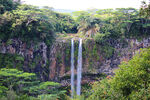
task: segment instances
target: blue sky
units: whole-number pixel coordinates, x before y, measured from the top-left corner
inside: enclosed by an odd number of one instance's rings
[[[95,8],[99,9],[114,8],[127,8],[129,7],[138,8],[136,9],[140,8],[141,2],[143,0],[20,0],[27,4],[29,4],[37,6],[47,6],[52,7],[56,9],[63,9],[78,10],[83,10]],[[144,0],[147,1],[148,3],[148,0]]]

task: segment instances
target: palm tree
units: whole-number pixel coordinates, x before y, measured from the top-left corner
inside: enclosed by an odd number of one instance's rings
[[[99,24],[100,20],[99,19],[92,16],[83,16],[82,18],[81,16],[80,22],[78,28],[78,33],[82,32],[84,34],[89,37],[93,37],[99,30]]]

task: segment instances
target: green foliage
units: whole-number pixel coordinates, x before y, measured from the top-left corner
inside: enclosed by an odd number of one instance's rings
[[[91,11],[78,11],[73,13],[74,17],[75,17],[76,21],[78,24],[78,29],[79,33],[81,30],[83,33],[83,34],[92,29],[94,29],[92,33],[95,32],[95,33],[98,32],[103,34],[108,33],[110,38],[108,39],[117,39],[123,37],[130,37],[137,36],[139,37],[145,34],[149,34],[149,18],[148,20],[149,12],[149,5],[145,4],[144,4],[140,11],[141,15],[139,15],[139,13],[136,9],[132,8],[118,8],[114,10],[112,9],[103,9],[96,11],[95,10]],[[101,40],[104,36],[103,35],[99,36]],[[146,7],[145,9],[144,11],[144,7]],[[148,16],[146,17],[142,17],[144,16]],[[142,14],[143,16],[141,16]],[[141,21],[138,21],[139,20]]]
[[[48,46],[52,45],[52,43],[55,38],[54,39],[55,34],[53,33],[57,32],[68,33],[73,33],[77,32],[76,25],[75,21],[73,19],[70,15],[60,14],[53,11],[47,7],[40,9],[37,7],[29,5],[27,5],[21,4],[23,5],[19,5],[16,9],[14,9],[10,12],[6,12],[0,16],[0,22],[1,20],[0,26],[0,30],[1,34],[0,35],[0,39],[7,41],[8,39],[13,38],[18,38],[25,42],[30,43],[31,41],[36,43],[37,42],[44,41]]]
[[[105,34],[103,34],[97,33],[94,37],[95,42],[100,43],[104,43],[104,38]]]
[[[121,93],[125,96],[127,96],[134,91],[141,89],[142,86],[143,88],[147,89],[150,83],[149,84],[150,79],[150,75],[149,71],[150,65],[150,49],[145,49],[140,52],[140,53],[133,57],[133,59],[127,63],[127,62],[122,63],[119,67],[120,67],[120,70],[117,71],[115,77],[113,78],[112,85],[114,89],[115,90]]]
[[[19,81],[19,79],[26,80],[32,80],[30,79],[34,80],[35,78],[35,74],[33,73],[28,73],[21,71],[16,70],[18,69],[10,69],[2,68],[0,71],[0,77],[2,81],[2,83],[8,86],[11,85],[15,84],[16,81]],[[4,79],[6,80],[3,80]],[[20,82],[21,84],[21,81]]]
[[[78,96],[76,95],[73,99],[71,98],[68,100],[85,100],[85,99],[84,95]]]
[[[33,73],[28,73],[21,71],[16,70],[18,69],[10,69],[2,68],[0,71],[0,83],[1,81],[0,88],[0,97],[2,97],[10,100],[9,97],[12,98],[18,98],[18,100],[20,100],[24,98],[26,99],[30,99],[32,98],[28,98],[25,94],[34,96],[38,96],[38,98],[36,99],[44,98],[44,100],[47,100],[47,98],[61,98],[61,96],[63,97],[66,91],[65,90],[61,90],[59,89],[60,85],[59,83],[47,81],[48,82],[42,82],[38,81],[36,75]],[[9,95],[11,96],[8,96]],[[19,95],[21,96],[18,96]]]
[[[16,70],[18,69],[10,69],[2,68],[0,71],[0,79],[2,88],[4,86],[10,90],[12,90],[12,89],[16,91],[17,94],[21,93],[25,94],[23,93],[28,93],[29,89],[29,87],[34,85],[40,82],[38,80],[37,82],[36,75],[33,73],[28,73],[21,71]],[[6,94],[6,90],[5,92],[2,93]]]
[[[104,54],[105,57],[108,58],[112,57],[113,54],[115,49],[111,46],[107,45],[106,45],[102,47],[101,50]]]
[[[91,91],[90,91],[92,87],[91,88],[91,83],[87,83],[87,84],[82,85],[82,96],[84,96],[84,98],[88,97],[91,93]]]
[[[45,82],[41,83],[41,84],[39,88],[43,89],[41,88],[47,88],[47,86],[60,86],[60,84],[59,83],[51,82]]]
[[[4,54],[0,53],[0,68],[5,68],[3,67],[8,68],[16,68],[20,70],[22,70],[23,65],[24,61],[24,58],[22,56],[10,54]]]
[[[48,94],[57,95],[57,96],[66,92],[64,91],[59,90],[60,84],[58,83],[52,82],[46,81],[48,82],[43,82],[38,85],[36,85],[32,87],[30,87],[29,91],[31,95],[37,95],[44,94]]]
[[[140,10],[140,16],[147,19],[150,18],[150,10],[149,12],[150,8],[150,4],[147,4],[144,0],[142,3],[142,6]]]
[[[124,62],[118,67],[120,67],[115,74],[115,76],[111,78],[102,80],[98,82],[95,82],[92,87],[91,94],[88,98],[88,100],[98,100],[102,99],[121,100],[119,99],[124,100],[130,99],[133,100],[141,100],[146,99],[146,100],[150,99],[149,90],[150,92],[150,75],[149,71],[150,67],[150,48],[148,49],[144,49],[140,51],[137,55],[133,57],[133,59],[128,62]]]
[[[65,56],[66,62],[69,62],[70,58],[70,56],[71,52],[69,47],[65,49],[65,53],[66,57]],[[71,45],[72,44],[68,45],[71,46]]]
[[[7,87],[3,86],[0,84],[0,97],[1,97],[5,94],[8,89]]]
[[[111,99],[110,93],[111,93],[113,92],[109,89],[110,87],[110,83],[107,79],[103,79],[103,80],[99,82],[95,82],[92,86],[92,88],[90,92],[91,92],[91,95],[89,96],[87,100],[94,100],[107,99]]]
[[[17,56],[15,60],[20,61],[24,61],[24,58],[20,56]]]
[[[5,96],[3,95],[0,99],[1,100],[39,100],[41,99],[37,99],[37,98],[26,95],[17,95],[15,91],[11,90],[7,91],[6,90],[6,95]]]
[[[129,98],[131,98],[133,100],[145,100],[143,99],[148,100],[150,97],[150,93],[149,95],[150,91],[150,86],[147,86],[149,87],[145,89],[144,87],[143,87],[137,91],[133,91],[130,95]]]
[[[91,36],[96,42],[90,53],[90,48],[86,47],[83,53],[84,59],[87,54],[88,56],[89,64],[91,69],[95,60],[91,58],[94,57],[99,61],[98,49],[102,52],[105,58],[109,58],[113,55],[114,49],[109,42],[119,38],[130,37],[140,37],[144,35],[149,35],[150,30],[149,9],[149,5],[143,3],[143,6],[140,11],[140,16],[137,10],[133,8],[129,8],[109,9],[98,10],[78,11],[73,13],[73,17],[69,15],[55,12],[49,7],[44,7],[40,9],[37,7],[29,5],[19,4],[19,0],[16,3],[12,0],[0,0],[0,39],[8,45],[12,44],[11,38],[18,38],[24,42],[28,44],[31,42],[35,43],[43,41],[49,46],[51,46],[55,38],[55,32],[63,34],[63,37],[67,37],[67,33],[74,33],[79,32],[78,36],[83,38],[85,37],[85,33],[88,34],[87,31],[92,30]],[[121,98],[122,100],[127,99],[150,99],[149,91],[150,92],[149,78],[150,80],[149,69],[150,64],[149,61],[150,55],[149,49],[145,50],[142,50],[140,54],[134,57],[131,61],[122,63],[114,78],[110,79],[106,79],[101,81],[94,84],[92,89],[87,95],[75,98],[77,99],[85,99],[90,93],[89,100],[97,99],[95,100],[104,99],[112,99],[116,100]],[[8,54],[0,54],[0,68],[2,68],[0,71],[0,96],[3,100],[8,99],[28,100],[33,99],[42,99],[49,100],[62,99],[65,95],[66,91],[60,89],[60,84],[55,82],[40,82],[34,73],[28,73],[18,70],[23,70],[24,58],[21,56]],[[36,65],[36,61],[38,61],[42,58],[38,55],[32,60],[34,61],[29,63],[29,69],[33,70]],[[70,56],[70,49],[66,49],[66,60],[68,63]],[[75,43],[75,59],[77,59],[78,49],[77,43]],[[57,55],[58,63],[62,63],[61,55]],[[47,75],[47,69],[43,67],[44,70],[42,74]],[[30,95],[34,96],[38,98],[31,97],[27,97]],[[5,69],[7,68],[18,68],[16,69]],[[70,36],[71,39],[74,36]]]
[[[9,0],[1,0],[0,3],[0,14],[2,14],[6,11],[10,11],[14,9],[17,9],[15,8],[19,5],[20,1],[18,0],[19,1],[15,0],[17,1]]]
[[[57,95],[45,94],[43,95],[38,95],[38,98],[41,100],[57,100],[58,98],[58,96]]]
[[[108,38],[110,34],[111,33],[107,33],[101,34],[102,33],[97,33],[94,37],[95,42],[101,44],[105,44],[105,43]]]
[[[113,55],[114,49],[112,45],[107,42],[108,41],[110,37],[110,33],[100,34],[102,33],[98,33],[94,36],[94,40],[96,43],[97,44],[96,47],[101,46],[100,49],[100,50],[104,55],[105,58],[109,58]],[[94,49],[94,48],[93,47],[93,49]],[[96,56],[96,53],[95,54]],[[97,56],[97,58],[98,58],[98,57]]]

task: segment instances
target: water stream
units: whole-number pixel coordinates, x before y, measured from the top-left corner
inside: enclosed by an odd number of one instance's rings
[[[77,72],[77,85],[76,92],[78,96],[81,94],[81,85],[82,71],[82,39],[79,39],[79,44],[78,53],[78,57]],[[75,85],[74,80],[74,41],[72,38],[71,43],[71,97],[73,98],[75,90],[75,86],[73,85]]]
[[[80,95],[81,93],[81,85],[82,71],[82,39],[80,39],[79,42],[78,57],[78,61],[77,70],[77,88],[76,89],[77,95]]]
[[[74,89],[74,40],[72,38],[71,43],[71,96],[73,99]]]

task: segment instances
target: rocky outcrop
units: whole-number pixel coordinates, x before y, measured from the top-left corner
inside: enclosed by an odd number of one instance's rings
[[[112,56],[108,59],[104,59],[101,65],[96,71],[98,71],[98,73],[103,73],[101,72],[108,74],[113,74],[114,69],[118,68],[118,66],[121,62],[125,61],[129,61],[133,56],[134,55],[138,52],[139,52],[141,48],[145,48],[150,47],[150,38],[143,38],[143,40],[139,41],[136,39],[125,39],[124,43],[123,41],[122,43],[121,40],[118,40],[116,43],[112,44],[114,48],[114,51]]]
[[[50,55],[49,59],[50,63],[49,68],[50,72],[49,73],[49,80],[52,80],[59,81],[60,77],[63,77],[67,71],[65,70],[67,70],[67,66],[69,66],[70,62],[69,64],[70,57],[69,59],[70,55],[69,56],[70,48],[70,42],[69,40],[65,40],[57,39],[53,45],[52,46],[50,50]],[[67,50],[67,54],[66,52]]]
[[[43,81],[47,80],[51,80],[59,82],[62,82],[62,84],[69,84],[65,82],[70,82],[70,56],[71,50],[70,52],[71,46],[71,39],[60,39],[60,38],[55,40],[55,41],[51,47],[48,47],[44,42],[34,43],[30,42],[30,44],[27,44],[18,39],[11,39],[6,42],[2,41],[0,41],[0,53],[6,54],[4,53],[13,54],[11,55],[16,54],[20,55],[25,58],[24,59],[22,70],[29,72],[35,72]],[[122,40],[108,41],[110,45],[107,46],[98,44],[92,39],[87,39],[83,40],[83,68],[82,72],[83,72],[83,78],[85,82],[90,80],[88,79],[96,80],[91,78],[90,78],[84,74],[91,74],[95,75],[103,73],[108,74],[113,74],[114,69],[118,68],[118,65],[123,61],[127,61],[131,59],[133,55],[135,55],[140,49],[141,48],[145,48],[150,47],[150,38],[143,38],[143,40],[139,41],[136,39],[126,39]],[[78,38],[75,38],[75,69],[77,65],[78,43]],[[75,72],[76,74],[76,69]]]
[[[104,73],[108,75],[111,74],[111,75],[114,74],[114,69],[117,69],[119,64],[123,61],[127,61],[131,59],[140,49],[141,48],[145,48],[150,47],[150,38],[145,38],[139,42],[137,39],[133,39],[117,40],[112,42],[110,47],[105,48],[105,46],[97,45],[94,40],[90,39],[91,40],[83,40],[83,71],[82,69],[83,74],[99,74]],[[56,48],[52,50],[53,52],[52,54],[54,55],[55,53],[55,59],[51,64],[49,67],[52,72],[50,72],[50,77],[52,74],[54,80],[61,81],[63,85],[64,84],[70,84],[67,82],[70,82],[70,46],[71,48],[70,40],[66,40],[62,41],[63,40],[57,40],[54,47],[52,48]],[[75,40],[75,66],[76,68],[78,49],[78,40],[79,39]],[[85,77],[84,75],[83,79],[86,81],[88,81],[89,77]],[[107,50],[107,49],[113,49],[112,51]],[[95,80],[91,78],[91,76],[90,75],[90,79],[92,79],[91,81]],[[51,77],[48,78],[51,80]],[[76,75],[76,71],[75,69],[75,73]],[[106,51],[104,51],[105,49],[106,49]],[[61,58],[58,57],[61,56]],[[54,78],[55,76],[55,80]]]
[[[41,80],[45,80],[46,78],[43,74],[43,70],[44,72],[46,65],[47,67],[47,45],[43,42],[37,43],[37,44],[30,42],[30,44],[27,44],[18,39],[9,39],[8,41],[4,42],[5,41],[0,41],[0,53],[5,54],[16,55],[14,54],[22,56],[24,59],[23,66],[20,66],[22,70],[29,72],[34,72],[38,74],[40,76]]]

